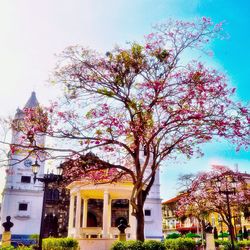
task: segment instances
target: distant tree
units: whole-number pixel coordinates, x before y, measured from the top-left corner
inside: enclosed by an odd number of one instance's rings
[[[192,173],[190,174],[184,174],[179,175],[177,182],[178,188],[179,189],[181,193],[186,192],[189,188],[194,180],[195,180],[196,176],[196,175]]]
[[[235,102],[230,98],[236,90],[228,87],[226,77],[216,70],[206,67],[200,62],[192,60],[192,55],[194,49],[205,51],[207,45],[212,39],[222,37],[222,24],[213,24],[209,18],[203,18],[194,22],[170,21],[164,24],[156,25],[154,33],[149,34],[143,44],[133,43],[124,48],[117,47],[104,55],[88,49],[77,46],[68,48],[61,54],[56,71],[54,83],[60,85],[64,92],[65,98],[49,107],[46,115],[41,113],[37,115],[35,110],[26,110],[26,125],[21,128],[26,135],[34,152],[44,152],[48,158],[66,158],[65,173],[67,180],[73,180],[84,174],[101,170],[102,174],[93,174],[94,181],[99,183],[104,182],[115,182],[123,178],[130,178],[133,184],[130,201],[133,208],[132,213],[137,218],[137,240],[144,240],[144,220],[143,205],[154,182],[157,171],[164,160],[183,154],[189,158],[196,153],[200,153],[199,145],[210,141],[215,137],[221,137],[226,138],[240,147],[249,143],[249,108]],[[50,147],[37,146],[34,134],[41,132],[56,140],[56,144]],[[12,145],[13,150],[20,145]],[[45,120],[44,125],[40,118]]]
[[[202,214],[208,214],[212,212],[218,213],[227,225],[232,235],[233,235],[232,221],[230,219],[230,216],[232,220],[232,214],[236,214],[245,206],[250,204],[250,191],[247,186],[246,175],[249,179],[249,175],[235,172],[230,169],[226,167],[220,166],[214,166],[212,171],[199,173],[196,177],[196,179],[192,182],[185,196],[184,194],[179,201],[177,208],[178,208],[177,213],[179,216],[186,215],[193,215],[199,218]],[[220,179],[221,181],[221,190],[228,188],[228,191],[234,191],[234,190],[229,187],[228,186],[228,181],[232,180],[232,179],[237,181],[237,186],[235,192],[228,196],[229,200],[231,215],[229,214],[227,197],[224,193],[220,193],[220,189],[216,182]]]

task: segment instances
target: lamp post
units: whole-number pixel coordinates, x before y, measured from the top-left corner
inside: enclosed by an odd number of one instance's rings
[[[62,180],[62,172],[63,170],[61,166],[60,166],[57,168],[58,172],[58,174],[51,173],[49,174],[44,174],[43,177],[37,177],[37,173],[39,172],[40,166],[36,160],[34,164],[32,166],[32,171],[34,175],[34,184],[36,181],[37,180],[44,183],[42,206],[41,218],[40,229],[39,239],[38,246],[38,250],[42,250],[42,244],[43,232],[44,214],[45,207],[46,201],[46,193],[48,186],[49,183],[58,182]]]
[[[232,247],[232,250],[235,250],[234,241],[234,230],[232,222],[232,217],[230,205],[230,201],[229,196],[231,195],[235,195],[236,193],[236,186],[237,184],[235,180],[232,176],[222,176],[222,177],[217,179],[216,184],[219,189],[219,193],[222,194],[224,194],[226,198],[227,209],[228,213],[229,225],[229,230]]]

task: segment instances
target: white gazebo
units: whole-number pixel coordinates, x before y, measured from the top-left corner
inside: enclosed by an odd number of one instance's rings
[[[87,249],[92,249],[90,247],[86,248],[86,244],[93,244],[95,240],[95,249],[102,249],[101,246],[107,245],[109,246],[118,238],[119,232],[117,224],[121,218],[125,219],[130,226],[125,230],[127,239],[136,239],[136,222],[135,217],[131,215],[131,210],[132,208],[129,202],[130,194],[131,196],[132,184],[129,182],[122,182],[114,184],[93,184],[87,183],[83,180],[81,181],[73,181],[68,187],[70,190],[70,208],[69,219],[68,236],[78,239],[79,243]],[[100,247],[96,246],[100,245]]]
[[[136,219],[132,214],[132,207],[130,203],[130,199],[133,186],[132,182],[127,179],[121,180],[117,183],[97,184],[86,176],[79,180],[72,181],[67,187],[70,191],[70,208],[69,217],[68,236],[77,239],[80,245],[80,249],[97,250],[105,250],[109,249],[114,241],[118,239],[119,231],[117,227],[121,219],[126,220],[129,226],[125,231],[127,240],[136,239],[136,229],[137,223]],[[144,205],[145,227],[145,239],[162,239],[162,225],[161,202],[159,188],[159,172],[158,170],[155,180]],[[106,177],[108,178],[110,173],[106,173]]]

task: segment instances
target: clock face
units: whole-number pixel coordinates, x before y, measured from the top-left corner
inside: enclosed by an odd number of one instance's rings
[[[28,159],[27,158],[24,162],[24,164],[26,167],[30,167],[32,164],[32,160]]]

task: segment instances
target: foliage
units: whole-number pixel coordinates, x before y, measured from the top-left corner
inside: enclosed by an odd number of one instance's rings
[[[29,240],[30,239],[38,241],[39,237],[39,234],[32,234],[29,236]]]
[[[237,243],[239,247],[250,247],[250,240],[241,240],[243,241],[238,241]]]
[[[126,249],[131,250],[144,250],[143,243],[144,242],[132,240],[128,240],[130,241],[126,241]]]
[[[231,235],[227,232],[221,232],[223,233],[219,233],[218,236],[220,238],[226,238]]]
[[[144,250],[143,243],[144,242],[134,240],[131,240],[127,241],[118,241],[114,242],[114,244],[112,246],[111,250]]]
[[[14,249],[18,250],[33,250],[33,247],[31,246],[20,246]]]
[[[39,235],[37,234],[31,234],[29,237],[30,239],[35,241],[37,244],[39,240]]]
[[[163,242],[158,241],[154,240],[148,240],[144,242],[143,245],[145,250],[165,250],[165,246]]]
[[[168,234],[166,237],[166,239],[175,239],[181,237],[181,234],[177,233],[170,233],[172,234]]]
[[[231,242],[227,240],[215,240],[215,245],[218,246],[223,246],[222,250],[231,250]],[[239,250],[240,248],[238,247],[240,247],[238,243],[239,242],[234,242],[235,250]]]
[[[192,232],[188,233],[184,236],[187,238],[201,238],[201,236],[199,234],[191,233]]]
[[[195,249],[196,243],[194,240],[187,238],[180,238],[176,239],[166,239],[164,242],[165,246],[167,250],[191,250]]]
[[[1,247],[0,249],[5,250],[11,250],[16,249],[12,246],[7,246],[5,247]]]
[[[32,246],[28,247],[29,246],[20,246],[16,248],[13,246],[7,246],[5,247],[1,247],[0,249],[5,250],[15,250],[13,249],[18,250],[32,250],[33,249]]]
[[[147,36],[143,44],[133,43],[124,48],[116,47],[104,55],[92,50],[77,46],[67,48],[60,56],[54,76],[55,83],[63,89],[65,98],[47,108],[45,113],[40,110],[29,110],[25,111],[24,125],[17,128],[24,134],[23,141],[27,141],[26,147],[33,149],[33,153],[37,154],[42,151],[42,155],[46,158],[65,158],[64,169],[65,180],[72,181],[81,178],[97,183],[105,183],[130,180],[133,184],[130,201],[133,208],[132,212],[137,220],[137,239],[144,241],[144,221],[143,206],[147,196],[153,184],[160,165],[164,160],[177,157],[182,154],[189,158],[195,155],[202,155],[199,145],[210,141],[214,138],[224,138],[236,144],[238,148],[248,146],[249,125],[250,121],[249,108],[233,101],[232,96],[236,90],[227,86],[227,79],[224,74],[208,67],[190,56],[188,61],[183,59],[183,55],[191,50],[196,49],[206,51],[209,43],[215,38],[222,38],[222,23],[214,24],[209,18],[205,17],[193,22],[171,21],[156,26],[154,32]],[[36,137],[39,133],[45,134],[55,140],[55,145],[51,147],[42,146],[37,144]],[[12,155],[20,145],[11,144]]]
[[[42,246],[43,246],[43,250],[51,250],[49,249],[58,250],[74,250],[78,249],[78,243],[75,239],[71,238],[45,238],[47,239],[43,239]]]
[[[178,203],[178,209],[176,212],[179,217],[184,215],[188,216],[193,215],[200,219],[202,214],[213,212],[218,213],[222,219],[228,226],[233,235],[233,226],[231,222],[231,215],[229,212],[227,205],[227,199],[229,199],[230,209],[232,214],[237,214],[239,209],[241,209],[241,207],[249,204],[250,191],[247,185],[246,176],[247,174],[236,172],[226,167],[222,166],[213,166],[212,171],[199,173],[196,177],[192,182],[186,194],[181,197]],[[231,180],[235,180],[237,184],[234,195],[232,189],[229,190],[233,193],[228,197],[223,193],[221,193],[221,190],[225,190],[226,188],[230,188],[229,183]],[[217,185],[218,180],[220,180],[221,186]],[[223,236],[220,233],[218,236],[219,237]]]
[[[128,241],[116,241],[112,246],[111,250],[165,250],[165,247],[163,242],[152,240],[148,240],[144,242],[134,240],[130,240]]]

